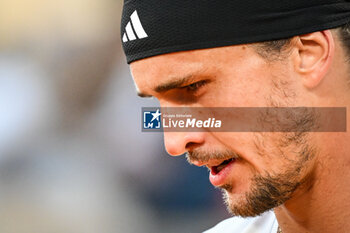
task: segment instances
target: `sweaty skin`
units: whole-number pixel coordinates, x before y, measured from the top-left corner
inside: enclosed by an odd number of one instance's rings
[[[214,184],[224,189],[228,207],[232,213],[244,216],[254,216],[269,208],[273,208],[283,233],[324,232],[322,233],[347,232],[350,228],[350,154],[349,133],[308,133],[298,138],[286,133],[262,133],[178,132],[165,132],[164,137],[165,146],[169,154],[176,156],[188,152],[189,161],[195,165],[211,167],[222,163],[222,158],[218,155],[227,154],[238,157],[226,178]],[[263,107],[276,106],[293,107],[297,106],[318,107],[350,107],[349,72],[349,65],[346,61],[345,53],[334,31],[327,30],[294,37],[286,56],[271,61],[260,56],[253,45],[241,45],[173,53],[161,55],[137,61],[131,64],[131,70],[139,95],[144,97],[153,96],[158,99],[162,107]],[[269,195],[270,200],[275,206],[263,206],[256,208],[251,204],[260,189],[266,185],[263,180],[268,178],[276,183],[280,192],[277,196]],[[296,185],[292,190],[287,188]]]

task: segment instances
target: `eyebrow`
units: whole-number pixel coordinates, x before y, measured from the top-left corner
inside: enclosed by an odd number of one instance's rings
[[[189,83],[193,80],[194,80],[194,74],[193,76],[192,74],[187,76],[178,78],[172,78],[172,80],[159,85],[154,88],[154,92],[155,91],[159,93],[165,92],[170,90],[178,88],[183,87],[183,85]],[[139,92],[137,93],[139,97],[147,98],[148,97],[152,97],[152,95],[150,95],[143,93]]]

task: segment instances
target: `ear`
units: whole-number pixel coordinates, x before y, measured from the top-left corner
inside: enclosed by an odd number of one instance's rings
[[[316,32],[304,35],[298,36],[295,44],[298,50],[297,56],[295,62],[295,68],[298,73],[302,76],[303,80],[303,84],[308,88],[313,88],[317,86],[323,79],[329,69],[333,59],[335,46],[334,41],[332,34],[330,30],[326,30],[324,31]]]

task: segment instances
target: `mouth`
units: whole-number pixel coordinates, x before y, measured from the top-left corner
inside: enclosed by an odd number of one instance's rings
[[[215,186],[220,187],[224,185],[228,182],[233,170],[235,170],[236,166],[235,167],[236,163],[240,161],[240,158],[238,154],[234,153],[227,153],[225,154],[221,153],[219,157],[214,155],[210,157],[210,156],[194,156],[190,153],[187,157],[189,163],[197,166],[200,167],[204,166],[208,168],[209,172],[209,179],[211,183]],[[200,160],[200,157],[204,158]],[[208,158],[209,157],[209,159],[205,159]]]
[[[235,158],[231,158],[231,159],[224,160],[222,163],[216,166],[214,166],[210,167],[210,171],[212,175],[217,175],[229,165],[235,161],[236,160]]]
[[[224,185],[228,182],[229,182],[229,177],[231,176],[232,172],[236,166],[235,165],[235,164],[237,160],[236,158],[231,158],[221,162],[220,164],[213,166],[208,166],[210,169],[209,179],[212,184],[213,185],[219,187],[223,186]]]

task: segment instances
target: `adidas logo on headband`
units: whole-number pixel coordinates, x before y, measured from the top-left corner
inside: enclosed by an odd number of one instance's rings
[[[136,40],[137,38],[140,39],[147,38],[148,36],[145,31],[142,25],[136,10],[135,10],[130,17],[131,19],[132,20],[128,22],[125,28],[125,32],[126,31],[123,35],[122,40],[124,43],[130,41]]]

